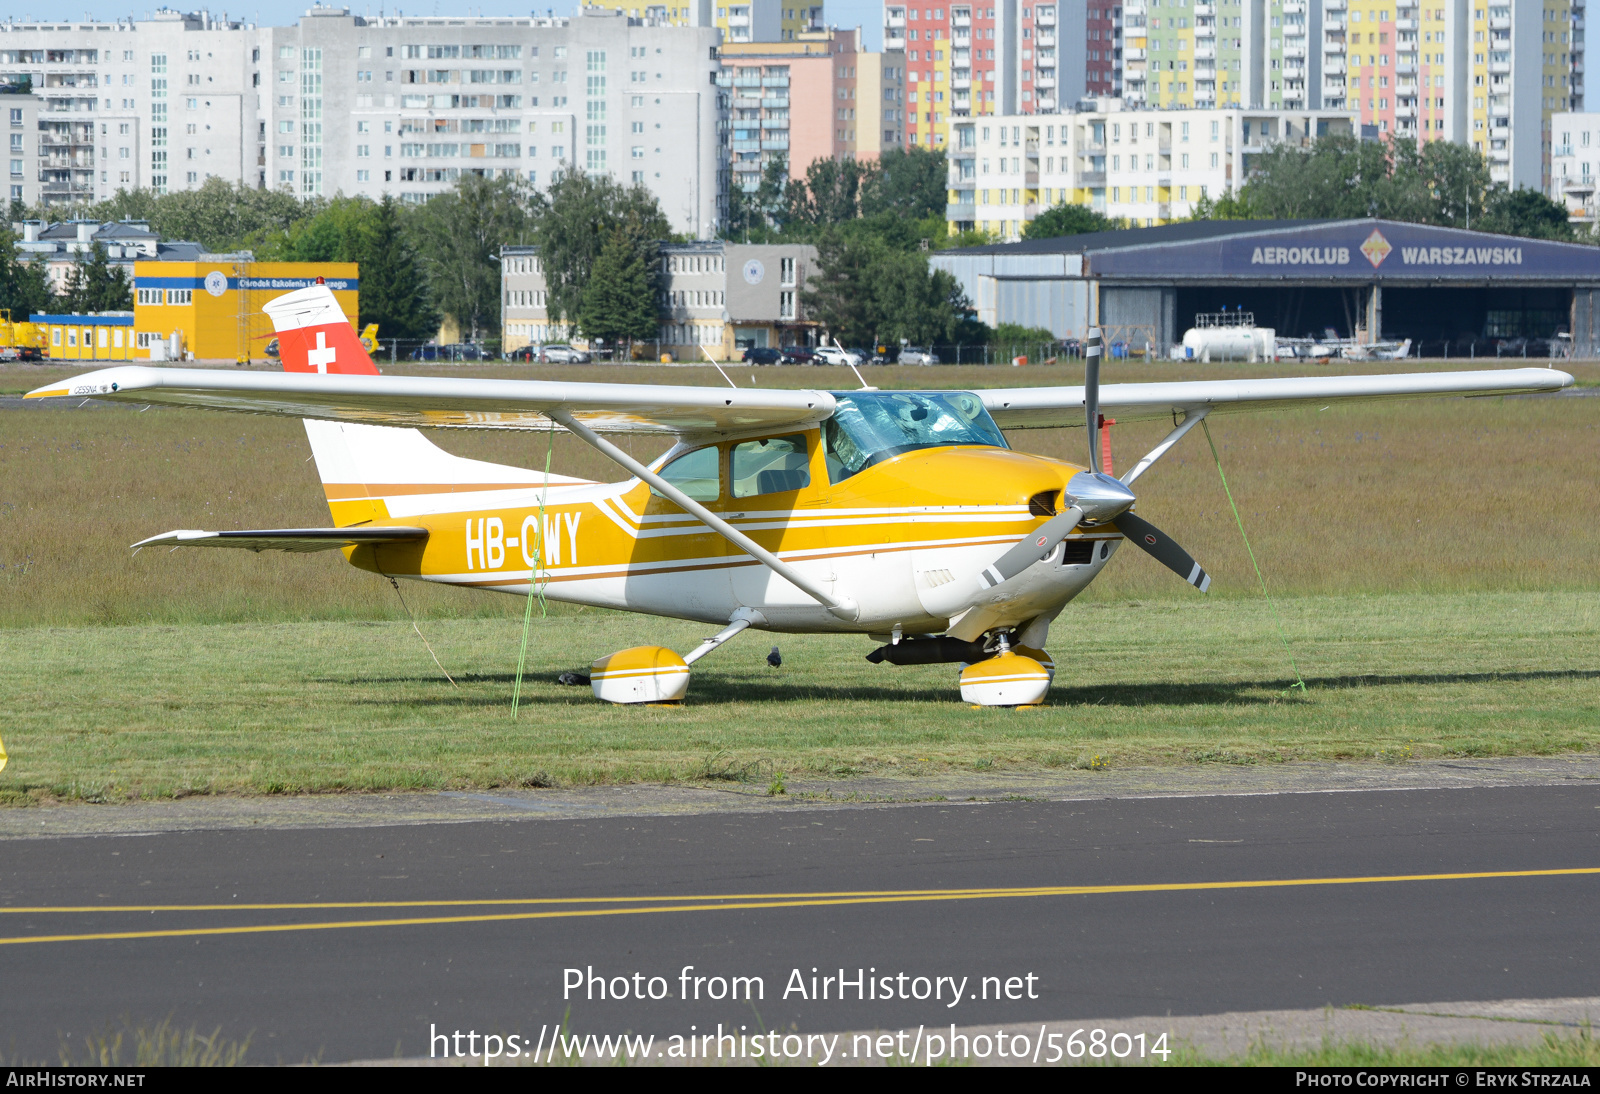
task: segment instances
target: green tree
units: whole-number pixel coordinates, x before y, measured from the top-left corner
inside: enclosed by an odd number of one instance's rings
[[[499,251],[503,245],[527,242],[531,231],[527,185],[507,176],[492,180],[474,175],[463,176],[453,190],[432,198],[409,218],[432,302],[439,311],[455,319],[464,334],[475,340],[499,332],[501,279]]]
[[[934,151],[922,146],[914,146],[908,150],[896,148],[885,151],[874,164],[865,165],[861,182],[859,203],[862,217],[870,217],[886,214],[918,220],[936,216],[943,219],[947,203],[948,162],[944,150]]]
[[[611,231],[595,261],[587,285],[583,288],[578,323],[587,337],[614,343],[625,342],[631,347],[632,341],[652,338],[657,332],[656,296],[650,272],[655,263],[655,248],[652,241],[641,241],[622,226]]]
[[[30,314],[45,312],[52,306],[53,298],[48,286],[42,263],[25,263],[20,260],[15,246],[16,236],[7,228],[0,228],[0,307],[9,311],[14,321],[25,321]]]
[[[819,272],[800,297],[809,317],[818,321],[840,342],[857,345],[904,340],[916,343],[949,342],[969,315],[970,306],[953,275],[931,269],[921,250],[901,250],[868,233],[834,228],[825,230],[817,240]]]
[[[1214,199],[1206,193],[1194,204],[1190,220],[1241,220],[1252,219],[1248,189],[1242,189],[1237,191],[1225,191]]]
[[[653,260],[653,244],[670,236],[670,224],[652,193],[641,184],[625,188],[609,176],[591,176],[573,169],[550,187],[546,204],[534,218],[532,236],[538,247],[547,285],[547,308],[551,317],[569,325],[580,324],[585,290],[605,243],[620,229],[628,239],[631,246],[647,259],[652,300],[658,284],[658,263]]]
[[[1024,239],[1046,239],[1115,229],[1123,225],[1085,206],[1074,204],[1064,204],[1051,208],[1027,224],[1023,233]]]
[[[359,258],[361,323],[378,323],[380,337],[413,339],[426,337],[438,328],[438,315],[426,293],[425,279],[403,222],[402,211],[390,195],[386,194],[381,202],[373,206]]]
[[[1535,190],[1521,188],[1511,191],[1502,190],[1492,194],[1481,223],[1475,225],[1484,231],[1524,237],[1566,241],[1571,241],[1577,238],[1565,207]]]
[[[861,162],[851,159],[819,158],[808,165],[804,179],[792,180],[787,190],[787,221],[818,227],[854,220],[859,216],[862,183],[869,170]]]
[[[69,275],[62,298],[63,306],[72,312],[85,313],[132,309],[131,288],[120,267],[110,264],[105,246],[96,242],[85,257],[75,264]]]

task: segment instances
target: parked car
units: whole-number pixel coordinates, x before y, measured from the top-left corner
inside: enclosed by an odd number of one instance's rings
[[[929,349],[911,346],[905,346],[900,349],[896,362],[901,365],[933,365],[939,363],[939,358]]]
[[[812,364],[815,360],[815,354],[810,348],[799,346],[784,346],[781,350],[784,364]]]
[[[866,358],[861,351],[846,350],[835,347],[819,347],[812,353],[816,363],[831,365],[860,365]]]
[[[758,365],[777,365],[783,363],[783,351],[770,347],[754,347],[745,350],[741,358],[742,362]]]
[[[539,347],[531,344],[506,352],[506,359],[511,361],[530,362],[537,360]]]
[[[563,364],[591,363],[591,355],[567,344],[553,344],[539,347],[539,360],[546,363]]]
[[[1071,358],[1081,358],[1083,354],[1083,349],[1081,340],[1076,338],[1069,338],[1062,341],[1060,347],[1060,355]]]

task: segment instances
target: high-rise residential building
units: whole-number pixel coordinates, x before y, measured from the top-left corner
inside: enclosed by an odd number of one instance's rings
[[[798,3],[794,0],[746,0],[731,3],[727,0],[694,0],[687,4],[646,4],[631,0],[585,0],[584,6],[617,10],[630,17],[672,26],[715,26],[721,33],[721,41],[738,43],[794,41],[799,34],[824,30],[824,10],[822,4]]]
[[[4,110],[7,151],[7,200],[29,206],[43,204],[43,187],[50,181],[57,181],[61,172],[67,172],[66,187],[69,191],[76,187],[92,192],[92,164],[78,168],[72,165],[72,147],[62,148],[38,129],[38,119],[43,100],[31,94],[20,92],[0,93],[0,110]],[[46,174],[41,166],[58,155],[61,161]],[[84,144],[93,148],[94,134],[85,134]]]
[[[977,229],[1007,240],[1018,240],[1027,223],[1052,206],[1075,203],[1140,227],[1189,218],[1199,200],[1233,191],[1249,173],[1251,156],[1284,144],[1305,146],[1319,136],[1353,133],[1356,122],[1349,112],[1187,108],[1127,110],[1110,107],[1055,116],[1005,115],[960,120],[952,125],[950,202],[946,215],[952,232]]]
[[[257,100],[263,92],[253,81],[259,68],[251,62],[257,31],[252,24],[214,19],[206,12],[185,14],[163,9],[146,21],[100,22],[0,23],[0,80],[15,82],[27,78],[42,101],[37,123],[41,148],[49,148],[39,195],[47,205],[107,198],[119,189],[150,188],[158,192],[195,186],[212,174],[236,183],[259,184]]]
[[[268,28],[164,11],[151,20],[118,23],[0,24],[0,82],[30,81],[42,102],[36,119],[39,147],[51,150],[40,167],[42,199],[57,203],[108,197],[118,189],[149,188],[161,193],[200,187],[207,177],[290,191],[302,197],[389,193],[413,203],[449,189],[463,174],[520,177],[541,188],[573,165],[649,187],[677,231],[703,236],[715,231],[720,209],[716,29],[672,26],[595,7],[574,18],[353,17],[346,9],[315,7],[294,26]]]
[[[1252,109],[1315,109],[1321,104],[1316,90],[1322,63],[1315,46],[1322,7],[1338,0],[1136,0],[1123,5],[1123,98],[1131,104],[1171,109],[1243,106]]]
[[[1600,114],[1581,112],[1558,112],[1552,116],[1551,180],[1546,195],[1567,205],[1570,222],[1582,225],[1592,233],[1600,220],[1600,205],[1597,201],[1597,180],[1600,176]]]
[[[1085,95],[1092,98],[1121,97],[1123,69],[1123,5],[1115,0],[1089,0],[1086,12],[1084,38]]]
[[[1376,133],[1423,139],[1448,139],[1472,145],[1487,156],[1494,181],[1515,187],[1549,188],[1552,115],[1582,109],[1583,35],[1584,0],[1349,0],[1324,0],[1323,49],[1326,72],[1324,102],[1352,108]]]
[[[885,149],[902,145],[906,122],[905,60],[901,52],[868,53],[862,49],[860,28],[805,33],[791,43],[725,43],[720,50],[723,67],[717,79],[724,100],[726,145],[731,184],[754,191],[769,160],[785,160],[790,177],[802,177],[814,159],[875,159]]]
[[[960,3],[939,7],[911,7],[893,1],[884,6],[884,48],[906,51],[907,144],[943,148],[950,119],[990,114],[1051,113],[1070,108],[1086,93],[1087,15],[1085,0],[1055,0],[1042,4],[1011,0],[995,5]],[[1115,48],[1109,43],[1096,49],[1109,55]],[[1097,3],[1097,11],[1113,11],[1110,6]]]

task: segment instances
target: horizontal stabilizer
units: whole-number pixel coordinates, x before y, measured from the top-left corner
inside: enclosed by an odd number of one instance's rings
[[[423,540],[430,534],[426,528],[387,526],[357,526],[359,527],[211,531],[199,530],[176,530],[149,538],[133,545],[134,550],[153,545],[241,548],[254,551],[275,550],[303,553],[337,549],[360,544],[382,544]]]

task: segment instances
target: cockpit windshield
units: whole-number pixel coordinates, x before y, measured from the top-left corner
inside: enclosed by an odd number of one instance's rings
[[[1005,439],[977,396],[968,392],[835,392],[836,410],[822,426],[829,477],[834,484],[894,455],[920,448],[957,445],[1007,446]]]

